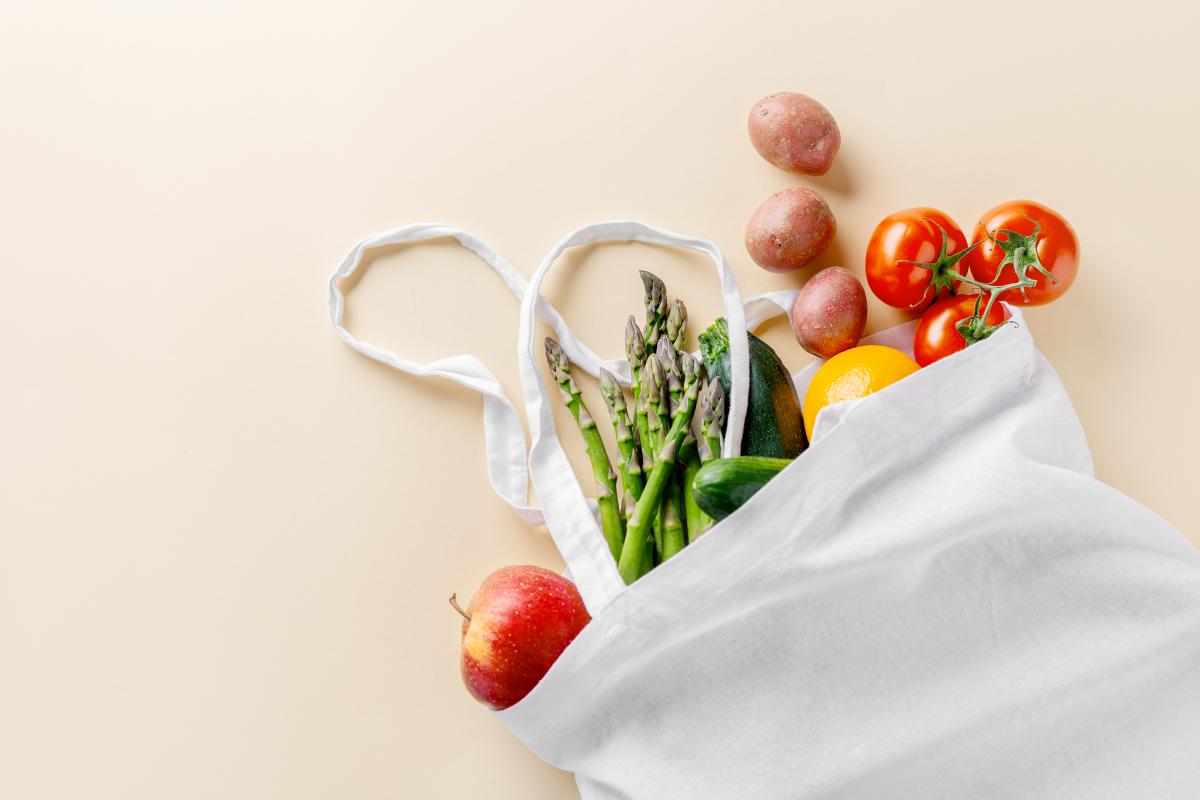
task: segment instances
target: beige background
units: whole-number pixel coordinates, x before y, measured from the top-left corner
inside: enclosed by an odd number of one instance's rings
[[[768,276],[749,263],[740,244],[744,220],[769,192],[803,182],[825,193],[841,223],[838,244],[820,260],[857,269],[873,223],[895,208],[933,203],[967,224],[998,201],[1031,195],[1071,218],[1083,243],[1082,275],[1064,301],[1028,315],[1041,347],[1061,372],[1089,434],[1100,476],[1160,513],[1200,543],[1195,491],[1195,281],[1197,12],[1172,1],[1122,4],[1120,14],[1074,3],[821,3],[336,3],[320,14],[293,4],[155,2],[101,13],[94,4],[6,3],[0,19],[0,261],[3,265],[0,523],[0,793],[5,798],[220,798],[573,797],[572,778],[540,763],[464,693],[457,672],[457,619],[444,601],[504,563],[559,564],[545,532],[530,531],[489,492],[481,450],[479,399],[446,383],[413,381],[350,352],[327,329],[323,280],[359,237],[404,222],[442,219],[493,241],[528,273],[560,234],[585,221],[628,216],[714,239],[733,261],[747,293],[798,286],[806,276]],[[421,358],[471,350],[491,364],[515,396],[515,300],[465,252],[443,243],[380,257],[350,296],[350,324],[363,337]],[[718,308],[709,273],[691,257],[620,245],[575,255],[551,279],[551,297],[598,350],[618,354],[623,316],[639,304],[634,267],[652,265],[704,320]],[[834,111],[845,146],[831,176],[804,181],[771,168],[748,145],[743,118],[758,96],[787,88],[813,94]],[[794,369],[806,361],[783,325],[767,335]],[[872,329],[898,319],[873,305]]]

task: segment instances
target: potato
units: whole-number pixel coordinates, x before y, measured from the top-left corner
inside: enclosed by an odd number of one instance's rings
[[[763,158],[780,169],[810,175],[824,175],[829,171],[840,146],[840,131],[831,113],[817,101],[803,94],[782,92],[763,98],[751,110],[748,121],[749,136],[754,147]]]
[[[836,234],[836,221],[827,203],[820,194],[810,188],[798,187],[779,192],[765,200],[754,213],[747,226],[745,234],[745,246],[753,261],[764,269],[774,272],[787,272],[803,267],[817,257],[833,240]]]
[[[821,270],[803,286],[794,303],[792,314],[792,325],[797,340],[803,349],[819,357],[828,358],[858,345],[865,327],[867,315],[867,298],[862,284],[851,271],[838,265]]]

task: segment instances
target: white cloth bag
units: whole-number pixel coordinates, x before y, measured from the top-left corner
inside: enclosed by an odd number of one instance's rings
[[[562,251],[579,243],[639,239],[708,253],[720,273],[735,357],[728,449],[735,448],[744,414],[747,373],[744,329],[790,303],[786,292],[742,304],[724,259],[712,244],[626,221],[588,226],[560,241],[527,285],[493,249],[447,226],[413,226],[367,240],[348,255],[329,285],[332,321],[351,345],[407,371],[448,375],[484,392],[490,474],[501,495],[529,520],[523,438],[514,409],[478,362],[449,359],[424,368],[359,342],[342,329],[338,282],[376,245],[449,234],[477,251],[523,299],[518,357],[533,442],[528,463],[550,531],[594,617],[531,694],[497,716],[541,758],[576,775],[582,798],[1200,798],[1200,554],[1161,518],[1095,479],[1083,432],[1057,375],[1035,348],[1021,317],[984,342],[922,370],[877,394],[823,410],[810,449],[745,505],[684,551],[631,586],[622,586],[591,510],[556,438],[533,335],[536,317],[551,324],[573,360],[590,373],[604,362],[581,344],[537,293],[542,278]],[[911,324],[872,338],[910,349]],[[796,377],[802,392],[813,367]]]

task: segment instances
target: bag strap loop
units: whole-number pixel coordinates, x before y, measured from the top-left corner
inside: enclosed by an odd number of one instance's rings
[[[449,237],[477,255],[500,276],[510,291],[519,299],[525,295],[527,283],[523,275],[492,245],[462,229],[440,223],[416,223],[366,237],[353,247],[330,278],[328,285],[328,307],[332,326],[342,340],[361,354],[406,373],[422,377],[436,376],[446,378],[483,395],[483,416],[488,476],[494,490],[524,521],[532,525],[544,524],[544,515],[539,507],[529,504],[527,454],[524,427],[517,411],[494,374],[472,355],[455,355],[422,364],[404,358],[390,351],[359,340],[343,326],[345,298],[338,284],[358,269],[370,251],[387,246]],[[569,356],[582,362],[605,364],[572,334],[557,311],[544,300],[537,305],[537,316],[554,328]]]

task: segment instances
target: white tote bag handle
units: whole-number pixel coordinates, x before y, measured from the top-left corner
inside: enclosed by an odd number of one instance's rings
[[[328,282],[328,304],[331,324],[340,338],[359,353],[411,375],[444,377],[483,395],[486,462],[492,489],[525,521],[533,526],[548,523],[552,535],[593,614],[623,587],[595,519],[594,504],[584,497],[555,434],[550,405],[546,402],[536,365],[528,362],[531,354],[542,350],[532,344],[532,314],[550,326],[572,362],[594,377],[605,368],[627,383],[631,372],[624,358],[604,360],[578,339],[555,309],[528,285],[523,275],[493,246],[461,228],[439,223],[415,223],[364,238],[349,251]],[[475,357],[467,354],[445,357],[423,365],[355,338],[344,326],[345,299],[338,282],[356,272],[371,251],[377,248],[449,237],[474,253],[498,274],[512,293],[523,301],[519,361],[531,428],[535,431],[535,453],[529,455],[520,417],[495,375]],[[729,408],[729,433],[725,439],[725,455],[738,451],[748,392],[748,352],[744,331],[790,309],[796,292],[773,292],[747,300],[743,310],[737,285],[720,251],[710,242],[673,233],[636,222],[609,222],[586,226],[566,236],[546,258],[537,275],[537,286],[558,256],[569,247],[601,241],[638,241],[679,247],[707,254],[718,270],[729,328],[734,380]],[[547,514],[529,502],[528,489],[531,471],[540,496],[553,498],[554,512]]]
[[[371,250],[392,245],[442,238],[452,238],[477,255],[501,277],[511,292],[519,299],[525,296],[527,284],[524,276],[493,246],[464,230],[444,224],[418,223],[397,228],[365,238],[353,247],[330,278],[328,285],[328,304],[331,323],[338,335],[351,347],[366,356],[407,373],[421,377],[435,376],[446,378],[482,394],[487,469],[493,489],[527,523],[537,525],[545,522],[541,509],[529,504],[526,440],[521,419],[496,377],[476,357],[469,355],[448,356],[426,364],[414,362],[385,349],[360,341],[343,326],[345,299],[338,285],[339,281],[355,272]],[[577,339],[557,312],[543,300],[536,308],[538,317],[552,326],[571,359],[600,365],[613,370],[620,370],[623,364],[604,362]]]
[[[794,303],[799,292],[794,290],[780,290],[762,294],[746,300],[744,304],[747,331],[754,331],[766,321],[775,317],[784,315],[792,322]]]
[[[552,415],[553,403],[559,402],[558,393],[548,393],[538,364],[544,359],[542,343],[534,338],[537,309],[543,301],[539,290],[546,274],[566,249],[594,243],[635,241],[676,247],[703,253],[712,260],[718,275],[729,328],[732,381],[724,455],[739,452],[748,396],[749,362],[746,316],[736,281],[720,250],[711,242],[674,233],[634,221],[613,221],[587,225],[567,235],[549,252],[531,279],[522,302],[518,346],[518,361],[532,443],[528,466],[551,534],[590,612],[594,615],[625,587],[610,551],[557,436]],[[604,363],[597,358],[579,359],[567,352],[573,363],[593,375]]]

